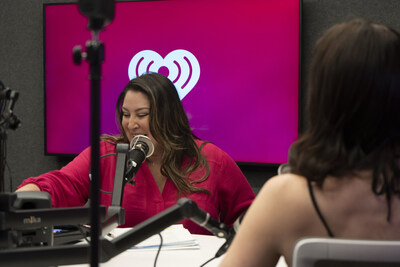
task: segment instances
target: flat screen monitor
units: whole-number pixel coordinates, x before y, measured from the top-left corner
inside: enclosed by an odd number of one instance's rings
[[[154,0],[115,2],[115,19],[98,35],[105,47],[105,60],[101,67],[102,73],[100,96],[100,134],[118,134],[119,129],[115,116],[115,104],[118,96],[130,79],[149,71],[162,73],[174,82],[195,135],[202,139],[210,141],[228,153],[238,163],[256,163],[279,164],[287,161],[288,147],[298,138],[300,17],[301,0]],[[44,4],[45,124],[45,153],[56,155],[76,155],[90,145],[90,94],[89,63],[84,61],[79,66],[73,63],[72,50],[77,45],[85,46],[87,41],[92,39],[92,32],[87,28],[88,19],[79,12],[78,4]]]

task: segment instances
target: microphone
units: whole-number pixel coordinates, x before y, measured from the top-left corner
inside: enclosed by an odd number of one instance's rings
[[[133,161],[135,165],[140,165],[146,158],[151,156],[153,154],[154,150],[154,145],[151,140],[151,139],[146,136],[142,135],[136,135],[132,140],[130,144],[131,149],[129,153],[129,158]]]
[[[234,223],[228,234],[227,240],[226,241],[219,249],[216,254],[215,257],[219,257],[225,253],[227,251],[231,244],[235,235],[238,231],[241,223],[244,217],[246,212],[243,213],[243,214],[239,216],[239,217]]]
[[[133,183],[132,179],[145,159],[153,154],[154,150],[154,145],[151,140],[151,139],[146,136],[142,135],[136,135],[132,140],[130,144],[130,150],[128,153],[127,165],[127,169],[125,173],[125,182]]]
[[[229,228],[223,223],[221,223],[211,217],[210,214],[199,208],[196,203],[192,200],[191,207],[192,211],[192,215],[188,217],[192,220],[192,221],[211,232],[214,235],[220,238],[228,238],[229,234]]]

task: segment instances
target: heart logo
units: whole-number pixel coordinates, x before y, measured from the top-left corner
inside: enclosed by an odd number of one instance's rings
[[[195,56],[187,50],[179,49],[171,52],[163,59],[157,52],[150,50],[143,50],[134,55],[130,62],[128,69],[129,80],[139,76],[143,73],[149,72],[157,72],[162,74],[169,78],[174,84],[177,89],[178,94],[181,100],[192,90],[199,80],[200,74],[200,66]]]

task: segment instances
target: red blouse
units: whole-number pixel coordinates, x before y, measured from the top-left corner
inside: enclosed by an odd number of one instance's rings
[[[209,177],[204,181],[194,185],[207,189],[211,194],[197,193],[186,196],[196,202],[199,207],[210,214],[213,218],[230,226],[249,207],[255,196],[247,180],[235,162],[227,154],[212,143],[208,143],[200,150],[209,163],[210,173]],[[26,179],[19,187],[31,183],[35,184],[42,190],[50,193],[53,207],[60,207],[83,206],[87,201],[89,197],[90,181],[89,177],[90,163],[90,148],[87,148],[68,164],[60,170],[49,172],[39,176]],[[120,227],[131,227],[155,215],[176,203],[178,190],[170,179],[167,179],[162,194],[160,191],[150,171],[146,162],[144,162],[134,177],[135,181],[134,185],[129,184],[125,185],[122,206],[125,211],[125,224]],[[100,158],[100,187],[102,191],[112,192],[114,180],[116,161],[116,155],[111,155]],[[192,234],[211,234],[207,230],[188,219],[181,222]],[[100,155],[115,153],[115,145],[102,141],[100,141]],[[100,204],[110,206],[112,195],[100,193]],[[203,176],[204,171],[197,170],[190,175],[190,179],[197,180]],[[196,140],[199,147],[203,141]]]

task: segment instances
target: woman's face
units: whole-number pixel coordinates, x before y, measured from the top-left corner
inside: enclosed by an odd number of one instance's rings
[[[126,94],[122,106],[122,125],[125,132],[130,142],[134,136],[139,135],[144,135],[150,138],[153,143],[155,147],[155,151],[157,151],[157,144],[150,131],[149,123],[150,105],[149,99],[146,95],[141,92],[129,90]]]

